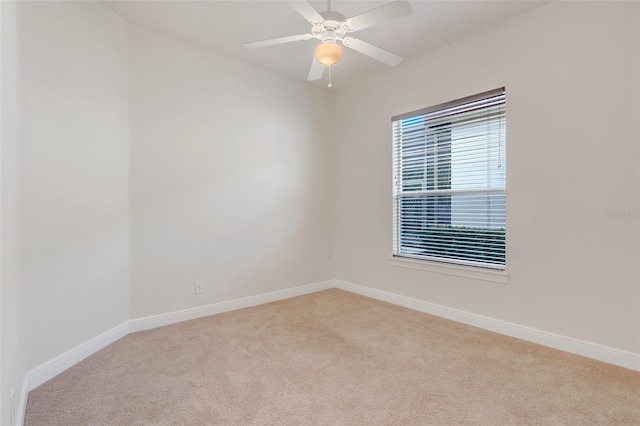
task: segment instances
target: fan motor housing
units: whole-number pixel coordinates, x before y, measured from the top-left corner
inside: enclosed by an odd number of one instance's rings
[[[324,42],[335,42],[336,40],[340,40],[346,35],[346,31],[342,28],[342,23],[346,18],[340,13],[332,11],[326,11],[319,14],[325,19],[322,23],[314,24],[311,32],[313,37],[321,40]]]

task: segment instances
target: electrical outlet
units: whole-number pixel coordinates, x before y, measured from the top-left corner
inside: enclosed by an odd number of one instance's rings
[[[334,269],[334,265],[333,261],[329,261],[327,265],[328,270],[331,271]]]
[[[315,273],[316,271],[316,265],[314,264],[312,264],[310,269],[311,273]]]
[[[14,389],[12,389],[10,393],[10,407],[9,411],[10,421],[10,425],[14,425],[15,411],[15,404]]]
[[[195,294],[198,295],[203,293],[203,282],[201,281],[196,281],[195,284]]]

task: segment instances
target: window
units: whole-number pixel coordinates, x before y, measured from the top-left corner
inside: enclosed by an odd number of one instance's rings
[[[505,269],[506,181],[505,93],[504,88],[398,116],[392,118],[393,136],[393,199],[394,219],[393,256],[444,262],[493,269]]]

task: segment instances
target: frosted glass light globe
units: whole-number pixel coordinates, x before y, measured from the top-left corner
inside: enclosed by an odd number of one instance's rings
[[[343,54],[343,50],[341,46],[334,42],[324,42],[317,46],[315,50],[315,56],[318,61],[326,65],[332,65],[340,61]]]

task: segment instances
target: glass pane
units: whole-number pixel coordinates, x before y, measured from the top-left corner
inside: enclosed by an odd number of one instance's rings
[[[399,231],[399,254],[471,261],[495,264],[505,264],[505,194],[494,194],[448,195],[443,196],[403,197],[399,200],[400,214]]]

